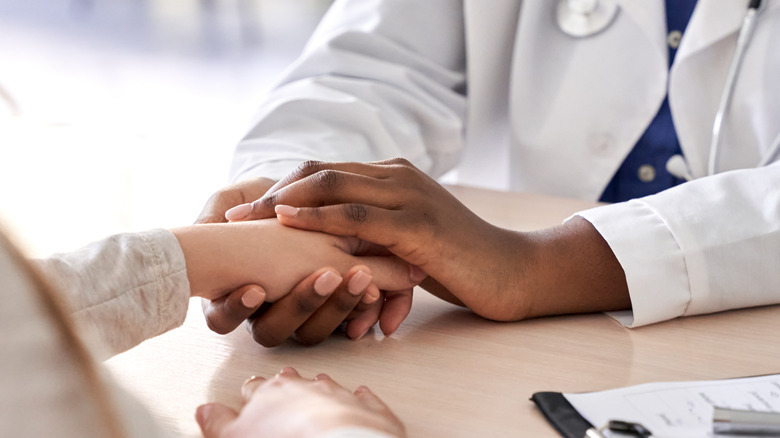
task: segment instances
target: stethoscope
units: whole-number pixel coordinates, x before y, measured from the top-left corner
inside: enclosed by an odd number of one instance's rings
[[[573,37],[580,38],[596,35],[606,29],[613,22],[619,11],[617,0],[559,0],[556,16],[558,26],[565,33]],[[736,49],[731,61],[725,85],[722,91],[718,109],[713,122],[712,133],[708,159],[707,175],[717,174],[721,135],[724,117],[728,112],[732,96],[743,59],[745,50],[748,45],[755,27],[758,12],[763,0],[749,0],[747,13],[744,19],[739,32]],[[680,155],[674,155],[667,161],[666,168],[669,173],[681,179],[690,180],[694,179],[684,158]],[[779,133],[769,150],[758,163],[758,167],[762,167],[773,161],[780,152],[780,135]]]

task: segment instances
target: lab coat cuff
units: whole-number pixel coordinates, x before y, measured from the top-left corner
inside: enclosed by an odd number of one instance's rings
[[[685,314],[691,300],[691,292],[684,258],[680,245],[661,216],[648,205],[639,200],[633,200],[628,202],[599,207],[577,213],[576,215],[588,220],[597,230],[607,242],[618,260],[625,274],[632,306],[630,311],[609,312],[608,314],[627,327],[636,327],[676,318]]]

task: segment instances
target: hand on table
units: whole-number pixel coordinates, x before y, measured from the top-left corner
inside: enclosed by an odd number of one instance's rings
[[[351,339],[360,339],[379,320],[383,332],[388,335],[394,332],[410,311],[412,287],[425,277],[418,269],[411,267],[411,282],[404,273],[396,273],[403,276],[402,281],[393,280],[391,288],[380,292],[375,281],[360,289],[370,271],[354,266],[343,278],[337,270],[321,268],[291,288],[290,292],[272,305],[266,304],[266,292],[258,285],[245,285],[213,300],[203,302],[204,314],[210,328],[219,333],[227,333],[246,320],[250,331],[257,342],[268,347],[279,345],[292,335],[303,344],[314,344],[322,341],[347,319],[346,333]],[[265,178],[257,178],[227,187],[212,196],[198,219],[198,223],[225,222],[224,211],[240,202],[259,198],[274,182]],[[352,247],[353,254],[373,255],[362,245],[355,240]],[[303,254],[308,252],[307,246],[301,246],[296,249]],[[356,264],[363,259],[355,259]]]
[[[248,220],[276,215],[283,224],[296,228],[321,231],[334,235],[351,236],[382,246],[406,261],[421,268],[431,276],[423,285],[438,296],[452,302],[464,304],[483,317],[505,321],[549,314],[621,309],[630,307],[624,273],[612,251],[592,225],[583,219],[575,218],[561,226],[530,233],[515,232],[491,225],[470,211],[443,187],[405,160],[396,159],[375,163],[331,163],[309,162],[275,185],[259,200],[233,208],[225,214],[230,220]]]
[[[382,401],[363,385],[353,392],[348,391],[326,375],[320,374],[313,380],[302,378],[294,368],[285,368],[273,378],[254,377],[246,381],[242,387],[244,404],[239,412],[216,402],[198,407],[196,418],[205,438],[252,437],[269,437],[280,438],[289,437],[302,438],[322,436],[326,432],[345,427],[358,427],[376,430],[397,437],[406,437],[404,426]]]

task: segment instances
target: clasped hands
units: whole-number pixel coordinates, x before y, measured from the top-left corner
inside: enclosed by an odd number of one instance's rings
[[[288,227],[321,232],[356,240],[351,254],[362,256],[392,256],[409,264],[409,275],[403,282],[421,283],[428,291],[450,302],[467,306],[480,315],[497,320],[517,320],[531,315],[532,306],[527,294],[507,293],[526,288],[527,279],[517,264],[520,255],[527,270],[536,258],[534,240],[523,234],[499,228],[487,223],[465,207],[444,188],[405,160],[395,159],[373,163],[334,163],[306,162],[279,183],[260,177],[231,186],[213,195],[197,222],[203,223],[224,221],[243,222],[274,218]],[[247,315],[249,328],[258,342],[267,346],[278,345],[291,334],[306,343],[315,343],[324,339],[346,319],[348,336],[359,339],[378,321],[383,332],[388,335],[394,332],[409,312],[411,304],[411,286],[393,290],[384,285],[380,296],[373,284],[362,292],[349,294],[349,284],[363,278],[364,268],[356,266],[351,269],[328,298],[317,294],[318,271],[307,278],[275,303],[250,316],[237,305],[255,286],[246,286],[204,305],[206,317],[214,331],[230,331]]]

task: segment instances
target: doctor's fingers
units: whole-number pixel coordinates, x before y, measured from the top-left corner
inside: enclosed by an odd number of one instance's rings
[[[437,236],[441,234],[438,229],[440,227],[434,215],[423,209],[395,210],[381,208],[363,204],[340,204],[333,206],[295,208],[287,205],[278,205],[275,210],[279,221],[286,226],[344,236],[355,236],[361,240],[385,247],[397,256],[409,263],[425,269],[424,265],[429,262],[429,252],[441,246]],[[402,288],[385,287],[381,284],[377,285],[383,289],[397,290]]]
[[[240,288],[235,290],[224,296],[214,300],[203,299],[202,302],[203,311],[208,327],[213,331],[219,334],[226,334],[232,331],[255,312],[264,303],[266,296],[265,292],[259,285],[245,285]]]
[[[379,319],[385,300],[382,292],[379,292],[379,299],[369,304],[365,304],[362,300],[355,308],[347,318],[345,329],[346,335],[351,339],[356,341],[362,339],[368,332],[371,328],[375,326]],[[367,292],[365,296],[368,296],[374,292]],[[371,287],[376,287],[372,285]]]
[[[291,292],[272,304],[264,306],[247,320],[247,327],[256,342],[266,347],[274,347],[283,343],[313,314],[323,305],[342,283],[343,278],[334,270],[325,268],[318,270],[295,286]]]
[[[389,336],[396,331],[409,314],[412,306],[413,292],[413,288],[401,290],[385,292],[385,298],[379,319],[380,328],[385,336]]]
[[[426,176],[405,160],[397,159],[384,162],[372,163],[331,163],[307,162],[289,176],[278,183],[262,197],[248,206],[241,206],[231,211],[231,215],[245,214],[245,219],[259,219],[273,216],[273,206],[280,204],[303,206],[314,206],[347,203],[361,203],[390,208],[400,208],[414,195],[413,191],[423,187]]]
[[[304,179],[320,172],[332,170],[366,176],[371,178],[384,179],[388,178],[403,168],[413,169],[419,171],[416,167],[407,160],[402,158],[393,158],[391,159],[364,163],[362,162],[326,162],[313,160],[307,161],[298,166],[295,170],[274,185],[268,190],[268,194],[273,193],[297,181]]]
[[[327,162],[312,160],[304,162],[293,171],[275,184],[269,189],[268,194],[273,193],[295,182],[306,178],[323,171],[337,171],[381,179],[388,177],[391,169],[388,168],[389,161],[373,162],[369,163],[351,162]]]
[[[391,208],[398,208],[403,202],[405,195],[403,188],[390,179],[373,178],[368,176],[336,170],[324,170],[294,182],[272,193],[267,194],[251,204],[251,213],[249,217],[253,218],[273,216],[273,210],[275,206],[281,204],[299,206],[316,206],[346,203],[361,203]]]
[[[373,278],[370,271],[364,266],[355,266],[348,272],[339,288],[331,295],[329,299],[296,329],[294,333],[294,339],[304,345],[315,345],[327,339],[343,323],[356,307],[362,304],[366,307],[376,306],[381,296],[376,286],[371,283]],[[352,339],[361,338],[364,333],[357,337]]]
[[[354,340],[360,339],[378,322],[381,330],[385,336],[391,336],[399,327],[411,311],[412,304],[413,288],[394,291],[382,291],[382,297],[371,308],[367,309],[361,303],[350,316],[346,328],[347,336]]]

